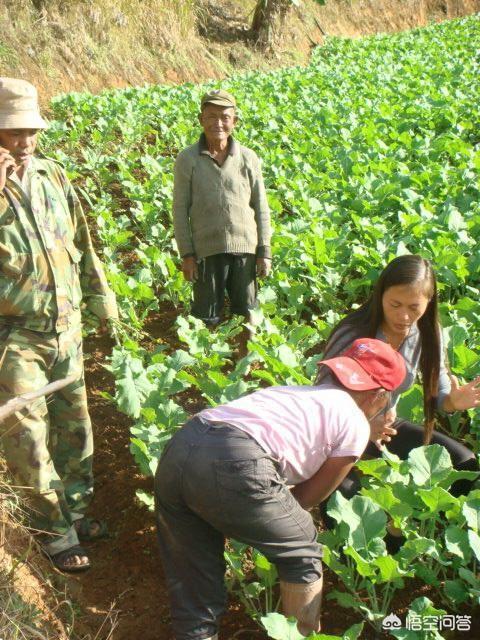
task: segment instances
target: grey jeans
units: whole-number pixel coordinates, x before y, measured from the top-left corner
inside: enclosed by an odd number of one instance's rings
[[[276,565],[282,581],[297,583],[315,582],[322,574],[321,547],[316,541],[317,531],[309,513],[301,508],[279,474],[276,462],[247,434],[229,424],[214,425],[194,417],[169,442],[160,460],[155,480],[155,497],[158,534],[165,576],[170,598],[172,621],[177,640],[200,640],[214,635],[217,630],[217,619],[225,609],[226,597],[224,581],[225,563],[223,557],[225,537],[230,537],[255,547]]]

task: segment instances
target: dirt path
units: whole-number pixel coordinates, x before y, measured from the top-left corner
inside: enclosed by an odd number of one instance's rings
[[[169,640],[168,617],[168,606],[161,578],[161,567],[155,544],[154,520],[152,514],[137,502],[135,495],[137,488],[150,489],[152,482],[140,476],[129,450],[129,419],[118,412],[112,404],[99,395],[100,391],[114,392],[112,375],[103,368],[112,346],[108,338],[91,337],[85,341],[86,359],[85,363],[91,413],[95,432],[95,496],[91,514],[107,520],[113,538],[90,545],[92,570],[77,580],[82,584],[76,598],[85,614],[84,621],[90,629],[98,629],[105,616],[113,605],[117,613],[117,626],[113,636],[117,640],[132,640],[140,637],[144,640]],[[108,637],[108,627],[98,640]]]

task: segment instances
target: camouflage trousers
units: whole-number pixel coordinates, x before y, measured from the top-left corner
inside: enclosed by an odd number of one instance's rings
[[[73,374],[78,374],[78,380],[50,396],[37,399],[27,408],[10,416],[0,426],[0,440],[13,481],[27,496],[28,526],[38,534],[41,543],[49,554],[53,554],[79,543],[73,522],[83,517],[93,492],[92,458],[93,452],[93,440],[84,379],[81,327],[77,322],[72,328],[60,333],[53,332],[47,333],[36,332],[19,327],[0,326],[0,405],[16,395],[39,389],[46,384]]]

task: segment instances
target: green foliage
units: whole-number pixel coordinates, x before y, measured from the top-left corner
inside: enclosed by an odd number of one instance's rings
[[[267,558],[253,548],[250,553],[250,564],[253,564],[254,579],[252,580],[250,571],[246,569],[245,557],[249,549],[247,545],[231,540],[228,548],[225,552],[225,559],[228,567],[227,578],[227,587],[239,598],[248,613],[255,621],[264,623],[262,612],[270,613],[276,611],[279,605],[278,598],[275,597],[274,589],[277,579],[277,572],[275,566],[267,560]],[[281,624],[288,627],[289,623],[285,619]]]
[[[364,300],[383,265],[395,256],[410,251],[432,258],[439,276],[445,344],[453,374],[469,380],[479,372],[479,195],[480,148],[477,134],[479,78],[475,63],[480,31],[478,16],[391,36],[376,36],[355,41],[333,38],[315,52],[308,67],[284,69],[265,74],[250,73],[228,79],[223,85],[235,93],[242,110],[237,138],[257,150],[262,159],[275,230],[273,241],[275,273],[263,291],[261,316],[252,350],[256,364],[247,388],[266,383],[305,383],[312,380],[316,363],[304,356],[311,346],[322,341],[342,314]],[[208,86],[177,86],[151,86],[104,92],[97,96],[77,93],[57,97],[52,104],[55,119],[44,147],[64,162],[95,217],[112,286],[117,294],[125,322],[138,330],[163,299],[183,309],[189,299],[189,288],[178,269],[171,220],[173,161],[179,150],[197,139],[196,115],[200,96]],[[247,389],[222,368],[228,347],[210,342],[206,331],[189,319],[178,326],[179,336],[196,359],[209,357],[208,375],[202,377],[188,370],[184,382],[200,390],[208,403],[243,392]],[[138,416],[145,395],[142,374],[125,363],[117,397],[126,411]],[[477,448],[478,411],[451,418],[451,428]],[[400,403],[403,417],[422,420],[421,389],[417,385]],[[237,330],[232,327],[223,335],[227,343]],[[221,386],[230,386],[230,392],[222,397]]]
[[[383,266],[395,256],[412,251],[432,260],[438,273],[445,347],[452,372],[462,380],[478,376],[480,363],[480,140],[477,127],[480,117],[478,60],[480,18],[475,16],[405,33],[354,40],[331,39],[314,53],[308,67],[282,69],[266,74],[250,73],[230,78],[221,85],[234,93],[241,108],[237,138],[261,155],[274,225],[274,274],[260,290],[260,308],[254,313],[255,335],[248,356],[236,363],[232,345],[242,328],[242,320],[234,317],[213,332],[185,312],[190,292],[179,271],[171,218],[174,157],[198,137],[196,118],[201,93],[216,85],[151,86],[104,92],[96,96],[78,93],[60,96],[51,103],[55,121],[44,139],[44,149],[64,163],[94,217],[110,281],[119,299],[123,322],[118,328],[120,340],[109,365],[117,380],[115,398],[120,409],[134,418],[131,449],[143,473],[152,474],[165,443],[193,410],[231,400],[262,385],[311,383],[315,378],[318,347],[341,316],[364,301]],[[430,446],[414,451],[406,462],[388,454],[381,460],[363,461],[359,465],[367,479],[361,495],[348,502],[336,495],[329,506],[338,527],[325,535],[325,562],[342,580],[346,588],[328,595],[358,613],[378,629],[396,594],[414,575],[431,587],[448,609],[479,604],[478,562],[480,558],[479,515],[480,493],[457,499],[449,490],[453,481],[470,475],[453,471],[447,452]],[[244,549],[235,548],[227,558],[232,573],[231,586],[254,617],[274,637],[297,637],[294,624],[275,613],[273,569],[255,554],[255,579],[243,570]],[[142,333],[153,313],[164,308],[164,302],[179,309],[175,339],[181,347],[174,352]],[[450,418],[450,429],[479,451],[480,413],[474,410]],[[399,404],[400,416],[422,421],[421,387],[416,384]],[[388,554],[383,537],[391,525],[403,531],[406,540],[397,554]],[[411,603],[412,611],[428,612],[433,605],[423,598]],[[415,632],[393,631],[397,637],[416,639]],[[151,498],[141,492],[138,497],[151,506]],[[360,629],[354,628],[342,637],[353,638]]]
[[[341,579],[347,591],[332,591],[326,599],[334,599],[342,606],[356,610],[380,631],[383,619],[390,614],[392,599],[397,590],[403,588],[406,580],[413,577],[420,578],[437,592],[439,598],[451,611],[466,603],[478,605],[480,595],[477,565],[479,559],[480,491],[473,491],[467,496],[456,497],[449,492],[452,483],[462,477],[476,479],[478,473],[454,471],[448,452],[437,444],[412,450],[407,462],[387,453],[382,460],[360,461],[358,465],[364,475],[364,487],[359,495],[348,501],[337,491],[329,501],[328,514],[338,522],[335,530],[321,534],[320,538],[324,543],[324,561]],[[388,554],[384,539],[387,523],[390,530],[396,530],[404,536],[403,544],[395,555]],[[411,606],[411,612],[420,615],[433,615],[430,602],[419,598]],[[403,628],[392,632],[396,637],[411,640],[422,637],[415,632]],[[442,638],[437,632],[432,632],[431,638]]]
[[[18,64],[18,55],[15,50],[4,43],[0,41],[0,59],[4,64],[9,65],[14,65]]]

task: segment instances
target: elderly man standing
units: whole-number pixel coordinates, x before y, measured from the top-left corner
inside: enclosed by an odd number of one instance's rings
[[[264,277],[269,274],[271,262],[270,239],[271,235],[269,211],[259,159],[253,151],[239,144],[232,136],[237,121],[235,97],[223,90],[211,90],[202,97],[199,118],[203,131],[198,142],[182,151],[176,160],[175,169],[173,212],[176,242],[182,259],[182,270],[185,278],[193,283],[193,295],[192,314],[213,326],[219,322],[223,314],[225,291],[229,295],[231,312],[249,317],[249,313],[256,303],[256,276]]]
[[[0,77],[0,404],[20,394],[40,388],[50,382],[74,375],[76,380],[45,400],[37,401],[27,412],[13,415],[0,425],[0,439],[14,482],[28,492],[29,526],[38,534],[42,547],[58,569],[66,571],[82,571],[89,568],[89,557],[78,541],[95,539],[105,533],[102,523],[84,517],[93,489],[92,466],[93,442],[84,380],[81,327],[81,300],[106,328],[107,319],[118,317],[115,298],[107,283],[102,266],[93,248],[86,220],[79,201],[63,170],[56,162],[34,156],[38,133],[47,126],[39,112],[36,89],[26,81]]]

